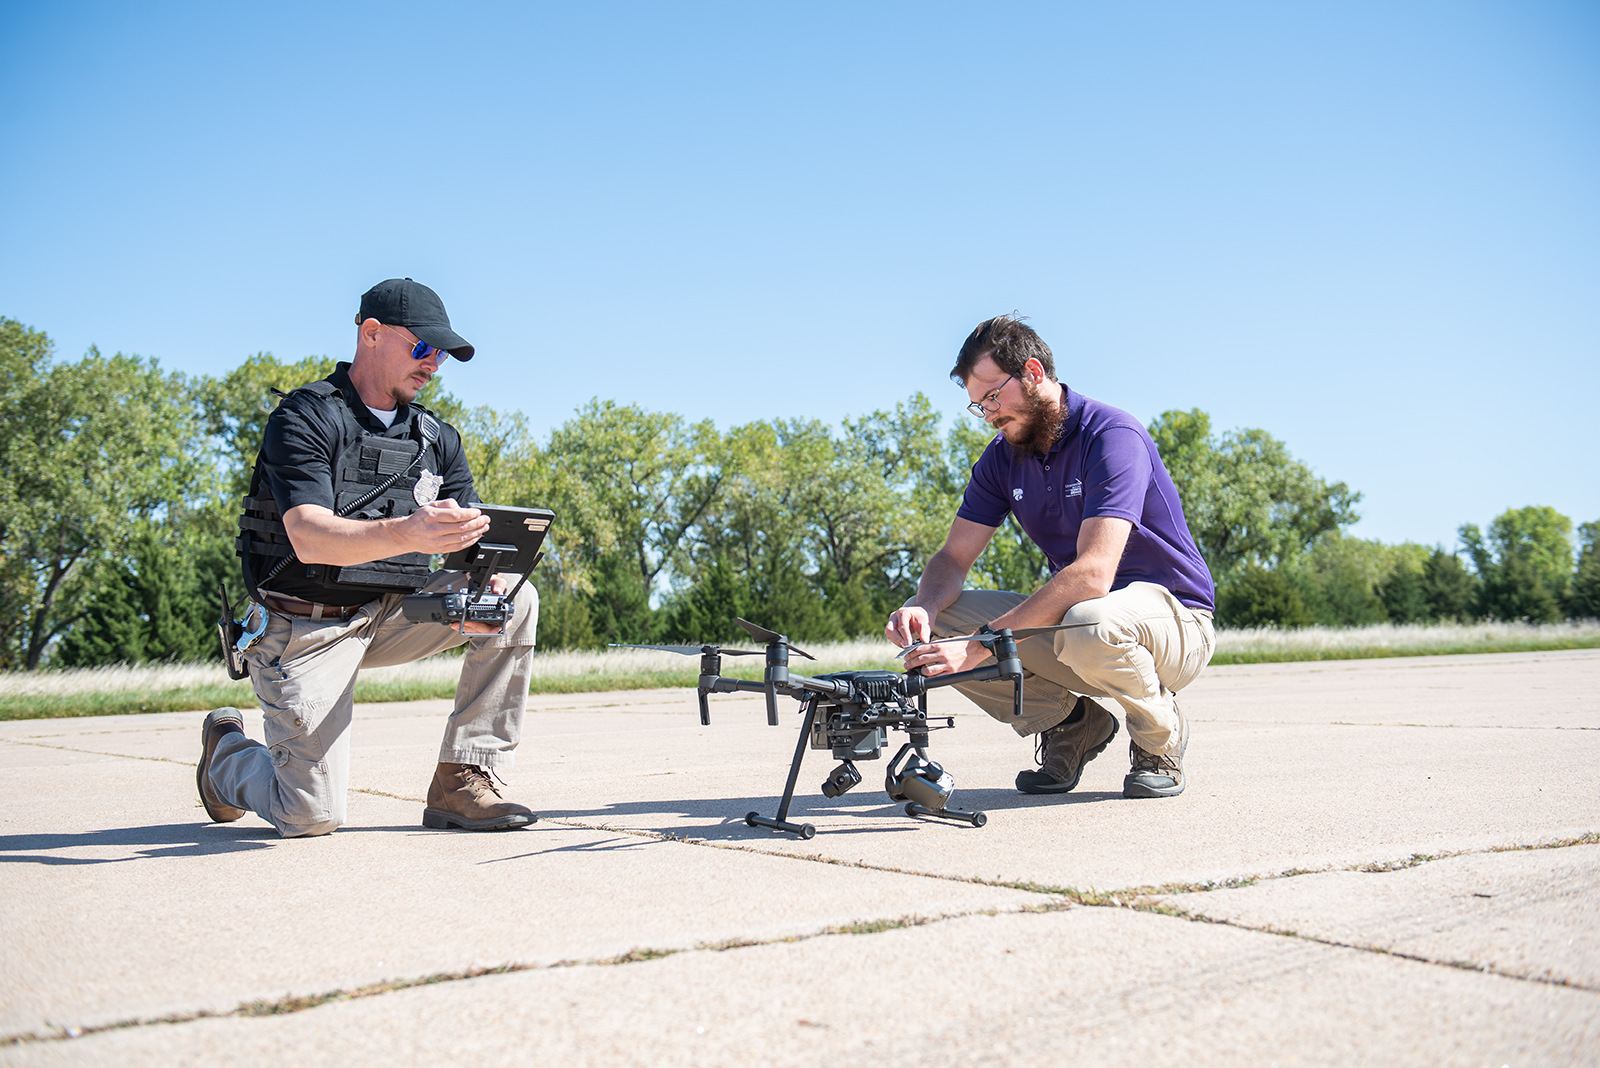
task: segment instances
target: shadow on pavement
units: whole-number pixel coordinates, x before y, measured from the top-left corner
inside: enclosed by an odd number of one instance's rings
[[[542,820],[596,821],[601,829],[660,832],[674,837],[733,842],[801,840],[784,832],[747,826],[744,813],[753,811],[770,818],[776,814],[779,797],[760,798],[670,799],[615,803],[587,809],[545,809],[538,812]],[[863,821],[866,825],[819,828],[818,835],[880,834],[915,830],[920,826],[948,827],[953,831],[981,831],[956,821],[907,816],[902,805],[880,795],[852,797],[835,802],[820,797],[796,796],[788,818],[798,824],[826,817]],[[955,793],[951,806],[968,811],[988,812],[1123,800],[1120,791],[1088,791],[1058,795],[1028,795],[1005,789],[977,789]],[[688,820],[654,827],[637,817],[682,816]],[[575,846],[563,848],[587,849],[601,846]],[[607,821],[617,821],[614,828],[604,826]]]
[[[273,828],[253,822],[245,826],[202,823],[169,824],[77,832],[40,833],[0,836],[0,863],[31,863],[49,866],[66,866],[117,863],[147,858],[200,857],[263,849],[283,841]],[[86,849],[132,849],[133,855],[106,857],[50,856],[51,851]],[[348,826],[339,828],[338,834],[381,832],[416,831],[414,826],[376,827]]]

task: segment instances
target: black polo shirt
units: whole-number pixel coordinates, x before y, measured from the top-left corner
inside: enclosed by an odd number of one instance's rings
[[[283,399],[267,420],[259,462],[263,476],[281,515],[300,504],[316,504],[336,512],[334,477],[340,450],[353,444],[354,434],[338,408],[347,408],[361,428],[372,434],[396,439],[412,436],[410,404],[399,406],[393,425],[386,428],[369,412],[349,378],[349,363],[341,362],[327,380],[338,388],[337,394],[325,398],[299,389]],[[462,505],[478,503],[459,432],[441,420],[439,437],[435,447],[443,480],[437,499],[452,498]],[[272,591],[331,605],[361,604],[374,598],[371,592],[342,589],[307,580],[304,568],[293,564],[267,586]]]

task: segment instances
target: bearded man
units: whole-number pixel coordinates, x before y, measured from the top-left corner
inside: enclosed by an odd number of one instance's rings
[[[967,408],[999,432],[976,463],[946,543],[929,561],[914,597],[888,619],[886,637],[909,651],[905,662],[930,677],[980,668],[993,655],[978,642],[924,643],[990,629],[1068,626],[1018,642],[1025,680],[1022,715],[1014,716],[1010,681],[957,684],[956,689],[1022,736],[1035,736],[1038,769],[1019,772],[1015,785],[1026,794],[1066,793],[1078,785],[1084,765],[1105,749],[1118,732],[1117,710],[1129,725],[1131,767],[1122,784],[1125,798],[1172,797],[1183,792],[1188,727],[1175,694],[1201,674],[1213,654],[1214,583],[1188,528],[1177,492],[1148,432],[1134,416],[1072,391],[1057,381],[1051,351],[1037,333],[1013,315],[982,322],[964,342],[951,375],[972,398]],[[1034,593],[962,589],[966,576],[1009,513],[1047,558],[1053,575]]]

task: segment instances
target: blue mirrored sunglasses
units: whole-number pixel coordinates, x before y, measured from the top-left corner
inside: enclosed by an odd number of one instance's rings
[[[411,355],[414,360],[421,361],[434,354],[438,354],[438,362],[442,364],[449,358],[450,353],[446,350],[436,348],[419,339],[412,350]],[[388,329],[395,330],[394,326]]]

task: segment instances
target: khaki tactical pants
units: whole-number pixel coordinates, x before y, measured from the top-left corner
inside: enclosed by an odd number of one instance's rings
[[[1122,708],[1131,738],[1145,751],[1161,755],[1179,744],[1173,695],[1198,677],[1211,658],[1215,641],[1211,612],[1185,607],[1164,586],[1140,582],[1073,606],[1061,622],[1086,625],[1034,636],[1017,643],[1024,670],[1024,700],[1021,717],[1013,716],[1013,683],[1006,681],[961,684],[954,687],[997,720],[1011,725],[1018,734],[1027,736],[1053,727],[1069,715],[1080,695],[1099,700],[1110,711]],[[965,590],[932,624],[935,638],[969,634],[1027,599],[1023,595],[1005,591]],[[992,655],[983,664],[996,662]]]
[[[410,622],[400,611],[404,593],[389,594],[366,604],[346,621],[294,617],[273,612],[263,638],[245,654],[254,688],[264,714],[265,745],[231,732],[218,741],[210,768],[212,784],[223,803],[254,811],[288,837],[325,834],[345,822],[350,766],[349,742],[355,680],[360,668],[405,664],[468,642],[453,711],[447,721],[438,761],[510,768],[520,736],[537,627],[538,594],[530,582],[517,593],[514,618],[500,635],[470,636],[442,624]],[[424,588],[424,593],[463,588],[466,576],[458,572],[437,572]]]

